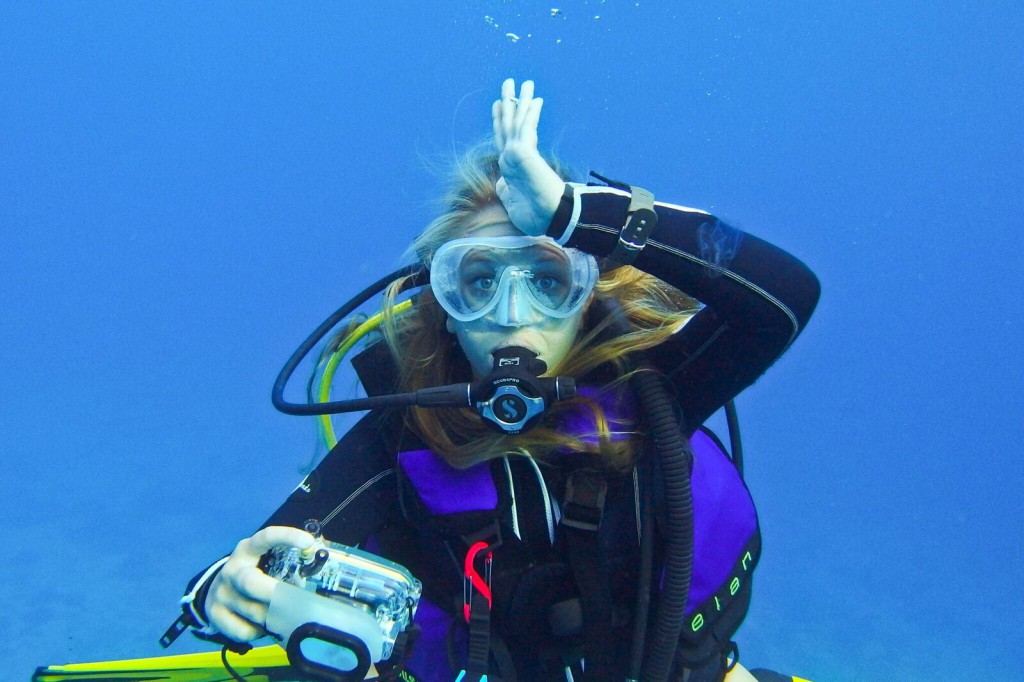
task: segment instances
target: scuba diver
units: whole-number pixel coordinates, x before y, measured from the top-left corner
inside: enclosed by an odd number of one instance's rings
[[[377,335],[352,361],[369,397],[457,386],[470,393],[463,406],[376,406],[350,429],[257,532],[191,581],[184,598],[180,629],[235,647],[272,632],[267,615],[279,580],[266,573],[266,556],[277,548],[310,549],[321,531],[333,541],[390,559],[423,582],[411,636],[375,668],[382,678],[409,680],[686,680],[690,682],[792,679],[775,673],[744,670],[732,638],[748,610],[752,572],[761,551],[756,512],[735,462],[702,423],[760,376],[799,336],[818,301],[819,285],[812,271],[791,255],[702,211],[654,200],[648,190],[596,176],[592,184],[567,182],[558,165],[539,154],[537,131],[543,100],[534,96],[534,83],[506,80],[492,109],[493,142],[462,161],[442,214],[410,245],[413,260],[429,269],[429,281],[406,273],[386,288]]]

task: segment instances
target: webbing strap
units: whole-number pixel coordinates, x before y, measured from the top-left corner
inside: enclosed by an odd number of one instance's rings
[[[578,471],[571,474],[567,481],[562,520],[570,564],[580,596],[581,611],[586,641],[584,648],[585,668],[584,680],[611,680],[614,675],[614,658],[613,613],[611,593],[611,577],[600,548],[598,532],[602,518],[607,491],[607,480],[592,472]]]
[[[490,648],[490,606],[486,597],[478,592],[473,595],[469,611],[469,626],[467,672],[484,675],[488,672]]]

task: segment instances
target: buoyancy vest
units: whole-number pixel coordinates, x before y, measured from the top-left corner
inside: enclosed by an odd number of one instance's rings
[[[586,648],[587,630],[581,622],[580,602],[588,598],[574,576],[571,542],[566,544],[563,511],[565,484],[574,469],[568,456],[564,466],[540,465],[528,457],[510,456],[458,470],[430,450],[413,450],[397,454],[400,505],[366,547],[404,565],[424,582],[424,595],[414,621],[420,632],[403,666],[406,679],[449,682],[472,663],[473,636],[466,616],[474,589],[467,578],[466,557],[474,543],[485,542],[492,557],[488,586],[491,602],[484,627],[489,630],[487,667],[492,681],[566,679],[566,666],[581,680],[578,663]],[[720,443],[709,431],[699,430],[690,437],[694,458],[691,480],[694,512],[694,565],[684,627],[676,657],[677,667],[692,670],[690,680],[720,680],[731,637],[745,616],[749,604],[751,577],[761,549],[755,508],[745,484]],[[644,478],[635,467],[632,474],[606,477],[607,492],[595,539],[593,560],[610,594],[609,660],[621,662],[615,679],[624,679],[633,627],[632,619],[638,573],[639,497]],[[483,562],[476,563],[478,578],[484,577]],[[652,582],[655,600],[659,587],[656,573]]]

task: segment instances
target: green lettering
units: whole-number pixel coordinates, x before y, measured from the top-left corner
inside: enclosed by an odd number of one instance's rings
[[[716,610],[720,612],[722,609],[720,601],[717,596],[714,597],[716,606]]]
[[[691,627],[692,631],[696,632],[702,628],[704,624],[704,619],[702,613],[697,613],[691,622]]]
[[[730,594],[735,595],[740,588],[740,581],[738,577],[734,577],[729,586]]]
[[[751,552],[747,551],[744,555],[742,560],[742,564],[744,571],[748,570],[748,563],[752,558]]]

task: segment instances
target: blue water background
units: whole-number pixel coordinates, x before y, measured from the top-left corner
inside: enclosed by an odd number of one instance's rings
[[[491,1],[421,3],[21,2],[0,1],[0,362],[0,487],[0,656],[8,679],[26,679],[37,664],[155,655],[185,580],[252,531],[297,483],[314,447],[311,423],[273,411],[268,390],[282,363],[307,332],[362,286],[396,264],[404,246],[430,217],[445,159],[489,132],[489,107],[503,77],[534,78],[546,99],[541,142],[583,171],[593,169],[654,189],[658,198],[703,208],[791,250],[812,265],[824,283],[824,298],[806,334],[758,384],[740,397],[751,487],[759,505],[765,548],[750,614],[738,637],[742,660],[823,681],[1021,679],[1022,527],[1022,299],[1024,11],[1020,2],[861,2]],[[204,649],[185,636],[173,651]]]

